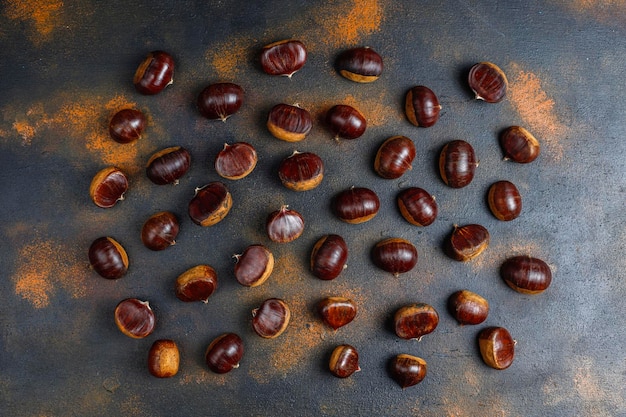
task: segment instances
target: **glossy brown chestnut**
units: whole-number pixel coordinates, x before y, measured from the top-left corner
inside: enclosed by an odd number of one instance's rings
[[[221,151],[217,155],[214,162],[214,166],[217,173],[222,177],[231,180],[239,180],[249,175],[255,168],[258,160],[257,153],[253,146],[245,142],[236,142],[231,145],[226,143]]]
[[[398,354],[390,360],[388,369],[390,376],[404,389],[416,385],[425,379],[427,372],[427,363],[421,358],[407,354]]]
[[[502,180],[494,183],[490,186],[488,193],[488,205],[493,215],[498,219],[504,221],[509,221],[518,217],[521,212],[522,206],[522,201],[521,196],[516,186],[511,182]]]
[[[489,305],[486,299],[479,295],[468,290],[460,290],[453,293],[448,299],[448,308],[451,314],[457,321],[460,325],[476,325],[485,321],[489,312]]]
[[[218,285],[218,279],[216,271],[210,265],[198,265],[189,269],[177,277],[175,284],[175,293],[178,299],[185,302],[192,302],[199,301],[207,303],[209,298],[215,291]]]
[[[247,247],[242,254],[233,255],[236,260],[234,268],[234,274],[237,281],[242,285],[250,287],[254,287],[263,284],[269,277],[273,271],[274,263],[274,257],[268,248],[260,244],[255,244]]]
[[[283,300],[276,298],[271,298],[266,300],[257,308],[252,311],[252,326],[254,331],[260,336],[264,338],[275,338],[282,334],[286,329],[289,323],[291,315],[289,307]]]
[[[332,201],[332,209],[336,216],[341,220],[348,223],[355,224],[366,222],[375,217],[379,210],[380,206],[380,202],[376,193],[368,188],[358,187],[352,187],[337,194]]]
[[[138,67],[134,75],[133,82],[136,89],[139,93],[146,95],[153,95],[159,93],[166,87],[173,83],[174,60],[171,55],[163,51],[153,51],[148,54]]]
[[[296,72],[302,68],[306,62],[307,58],[307,50],[304,44],[300,41],[292,39],[288,39],[271,43],[263,47],[261,55],[261,64],[264,71],[270,75],[277,75],[290,77]]]
[[[156,213],[149,217],[147,221],[143,225],[141,233],[141,238],[144,245],[148,248],[154,251],[158,251],[163,250],[175,244],[175,240],[179,232],[179,222],[176,216],[173,213],[166,211]]]
[[[478,165],[473,147],[468,142],[461,140],[453,140],[448,143],[442,148],[439,159],[439,169],[442,180],[449,186],[453,188],[461,188],[467,186],[473,180],[476,168]]]
[[[324,165],[322,159],[316,154],[309,152],[302,152],[294,151],[291,155],[282,161],[278,169],[278,174],[281,181],[284,186],[294,191],[307,191],[315,188],[320,184],[323,179],[324,173]]]
[[[409,340],[414,339],[420,341],[422,337],[433,332],[436,328],[438,324],[439,318],[437,311],[430,305],[423,303],[417,303],[402,307],[395,312],[394,319],[394,327],[396,335],[401,338]]]
[[[505,73],[496,65],[490,62],[481,62],[476,64],[469,70],[468,81],[470,87],[475,94],[475,98],[490,103],[495,103],[499,102],[505,97],[508,86],[508,82]]]
[[[488,247],[490,238],[489,232],[484,226],[476,224],[471,224],[459,227],[455,224],[453,231],[446,243],[445,252],[453,259],[460,261],[468,261],[478,256]]]
[[[215,373],[222,374],[229,372],[233,369],[238,368],[244,353],[244,348],[243,341],[236,333],[224,333],[212,341],[207,348],[205,352],[205,358],[208,368]]]
[[[357,312],[357,308],[355,304],[351,299],[344,297],[327,297],[320,301],[317,306],[318,312],[325,324],[334,329],[335,330],[346,325],[355,319]]]
[[[124,200],[124,195],[128,189],[128,180],[126,174],[118,168],[114,167],[108,167],[99,171],[93,178],[90,185],[89,191],[91,199],[98,207],[105,208],[111,208],[119,201]]]
[[[331,354],[329,362],[329,368],[332,374],[340,378],[346,378],[352,375],[352,374],[361,370],[359,363],[359,356],[356,348],[350,345],[344,344],[336,347]]]
[[[413,125],[426,128],[432,126],[438,121],[441,109],[442,108],[435,93],[427,87],[423,86],[416,86],[407,91],[405,102],[405,113],[408,119]]]
[[[428,226],[434,222],[438,213],[438,207],[434,197],[423,189],[416,187],[411,187],[401,191],[397,197],[397,204],[401,214],[409,223],[418,226]]]
[[[489,366],[495,369],[500,370],[506,369],[513,363],[515,350],[515,341],[511,336],[508,330],[502,327],[489,327],[482,330],[478,336],[479,349],[484,362]]]
[[[323,280],[332,280],[338,277],[341,272],[347,267],[348,250],[346,242],[341,236],[334,234],[330,234],[322,237],[316,242],[313,248],[310,259],[310,269],[315,276]]]
[[[145,117],[140,110],[132,109],[123,109],[114,114],[109,123],[109,131],[110,135],[116,142],[125,144],[138,140],[141,136],[145,127],[146,121]]]
[[[334,135],[336,140],[342,139],[356,139],[363,135],[366,129],[367,123],[365,117],[354,107],[347,105],[335,105],[326,113],[326,122],[329,128]]]
[[[414,245],[406,239],[398,238],[388,238],[377,243],[372,250],[372,260],[376,266],[383,270],[391,273],[396,277],[413,269],[417,263],[418,257],[418,252]]]
[[[159,185],[172,184],[178,184],[180,178],[187,173],[190,167],[191,157],[189,153],[185,148],[178,146],[174,146],[163,149],[153,154],[148,161],[146,168],[147,177],[155,184]]]
[[[338,57],[336,63],[336,67],[339,73],[345,78],[355,82],[364,83],[372,82],[378,79],[382,73],[384,67],[382,57],[372,49],[368,47],[356,47],[342,52]]]
[[[216,224],[225,218],[232,206],[232,197],[227,187],[222,182],[211,182],[203,187],[195,189],[195,194],[188,206],[188,212],[190,217],[193,222],[201,226],[211,226]]]
[[[506,260],[500,268],[500,275],[511,288],[521,293],[528,294],[537,294],[543,292],[550,286],[552,279],[552,275],[551,270],[547,263],[541,259],[528,256],[516,256]]]
[[[174,376],[178,373],[180,360],[180,353],[177,345],[173,340],[167,339],[159,339],[153,343],[150,349],[148,357],[148,368],[150,373],[157,378],[169,378]]]
[[[537,139],[529,131],[522,127],[518,126],[510,126],[501,133],[499,139],[500,145],[503,151],[505,160],[511,160],[520,163],[530,163],[536,159],[540,152],[540,145]]]
[[[217,83],[207,86],[199,95],[197,101],[197,106],[201,114],[208,119],[213,120],[220,120],[224,122],[239,110],[243,103],[244,95],[244,91],[242,87],[236,84],[224,82],[226,83]]]
[[[269,113],[266,125],[270,133],[277,138],[289,142],[297,142],[303,140],[312,129],[312,118],[308,110],[300,107],[296,104],[292,105],[281,103],[274,106]]]
[[[404,173],[412,168],[412,163],[416,155],[416,151],[414,143],[410,138],[403,136],[394,136],[387,139],[379,148],[375,157],[374,168],[378,175],[386,179],[395,179],[401,177]]]
[[[279,209],[269,214],[266,221],[266,231],[268,236],[273,242],[282,243],[286,243],[291,242],[301,236],[304,230],[304,220],[301,214],[294,210],[288,209],[288,205],[284,205]]]
[[[154,331],[155,325],[155,315],[148,302],[139,300],[135,298],[128,298],[120,302],[116,307],[114,313],[114,320],[119,330],[124,334],[132,338],[139,339],[147,337]]]
[[[91,268],[101,276],[108,279],[118,279],[126,274],[129,264],[128,256],[123,246],[114,239],[110,237],[100,237],[91,244],[89,249],[88,256]]]

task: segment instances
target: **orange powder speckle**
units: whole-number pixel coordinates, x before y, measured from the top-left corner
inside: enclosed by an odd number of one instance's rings
[[[235,78],[242,69],[242,63],[246,63],[249,61],[248,57],[250,45],[252,45],[254,41],[248,38],[243,37],[241,38],[231,38],[219,45],[210,49],[205,53],[205,57],[209,62],[218,75],[218,81],[229,81]]]
[[[35,136],[36,132],[36,128],[27,122],[21,121],[15,121],[13,124],[13,128],[18,134],[22,139],[22,145],[30,145],[32,140]]]
[[[31,22],[34,26],[34,32],[31,36],[32,43],[39,44],[50,39],[53,31],[60,23],[60,18],[63,6],[63,2],[58,0],[10,0],[6,2],[5,15],[12,20],[18,20],[26,22]]]
[[[591,17],[603,23],[625,24],[626,20],[626,1],[622,0],[573,0],[575,1],[563,2],[556,2],[560,5],[570,9],[584,17]]]
[[[321,102],[313,106],[313,113],[322,114],[329,110],[333,105],[340,104],[345,104],[353,107],[363,114],[366,119],[368,127],[377,126],[383,126],[391,122],[402,121],[402,115],[393,107],[388,105],[389,100],[386,97],[387,92],[383,91],[376,97],[356,97],[350,94],[341,99],[334,99],[330,101]]]
[[[318,15],[314,17],[317,22],[324,33],[314,39],[325,42],[328,46],[335,47],[353,45],[359,42],[362,37],[367,36],[379,31],[384,18],[383,8],[378,0],[354,0],[344,5],[338,5],[336,1],[328,2],[327,7],[319,11]]]

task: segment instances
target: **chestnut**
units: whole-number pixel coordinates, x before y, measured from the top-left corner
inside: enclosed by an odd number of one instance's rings
[[[156,251],[163,250],[175,244],[175,240],[179,232],[179,222],[177,218],[173,213],[167,211],[163,211],[154,214],[147,219],[143,226],[141,232],[141,239],[144,245],[149,249]]]
[[[476,168],[478,165],[473,147],[468,142],[461,140],[453,140],[444,145],[440,153],[439,162],[439,167],[441,178],[445,184],[453,188],[461,188],[467,186],[473,180]]]
[[[154,342],[149,350],[148,361],[148,368],[150,373],[157,378],[169,378],[174,376],[178,373],[180,360],[180,353],[177,344],[173,340],[167,339],[159,339]]]
[[[100,237],[92,242],[89,249],[88,256],[91,268],[101,276],[108,279],[118,279],[126,274],[129,264],[128,256],[122,245],[114,239],[110,237]]]
[[[301,214],[294,210],[288,209],[288,205],[284,205],[279,209],[269,214],[266,220],[266,231],[268,236],[273,242],[282,243],[287,243],[293,241],[302,235],[304,228],[304,220]]]
[[[476,325],[485,321],[489,312],[489,305],[486,299],[479,295],[469,290],[459,290],[450,295],[448,299],[448,308],[451,314],[460,325]]]
[[[366,222],[375,217],[379,210],[380,206],[379,198],[375,192],[367,188],[354,186],[346,190],[342,191],[335,196],[332,201],[332,208],[335,215],[341,220],[348,223],[355,224]]]
[[[405,136],[398,135],[388,138],[379,148],[375,157],[374,168],[377,174],[383,178],[388,179],[396,179],[402,176],[406,171],[412,169],[411,165],[416,155],[416,151],[415,146],[412,140]]]
[[[468,75],[468,82],[470,87],[475,94],[475,98],[490,103],[495,103],[499,102],[505,97],[508,85],[508,82],[505,73],[496,65],[490,62],[481,62],[472,66]]]
[[[196,188],[194,196],[190,202],[188,208],[188,212],[190,217],[193,222],[201,226],[211,226],[216,224],[225,218],[232,206],[232,197],[227,187],[222,182],[212,182],[200,188]]]
[[[175,146],[163,149],[153,154],[148,161],[146,168],[146,175],[153,183],[158,185],[173,184],[178,184],[181,177],[186,174],[190,167],[191,157],[187,149],[180,146]]]
[[[339,297],[335,296],[325,298],[318,302],[317,307],[318,312],[325,324],[334,329],[335,330],[346,325],[355,319],[357,312],[357,308],[355,304],[351,299],[344,297]]]
[[[209,298],[217,288],[218,284],[218,279],[216,271],[210,265],[198,265],[189,269],[177,277],[175,284],[175,293],[178,299],[185,302],[191,302],[200,301],[207,304]]]
[[[477,224],[470,224],[459,227],[455,225],[452,233],[446,242],[445,252],[453,259],[459,261],[468,261],[478,256],[488,247],[490,238],[489,232],[484,226]]]
[[[363,135],[366,129],[367,123],[365,117],[354,107],[347,105],[334,105],[326,114],[326,122],[329,128],[334,135],[336,140],[342,139],[356,139]]]
[[[155,325],[155,315],[148,301],[142,301],[135,298],[130,298],[120,301],[114,310],[114,320],[119,330],[125,335],[132,338],[139,339],[147,337],[154,331]]]
[[[521,293],[528,294],[537,294],[543,292],[550,286],[552,279],[551,269],[546,262],[538,258],[523,255],[509,258],[502,265],[500,269],[500,275],[511,288]]]
[[[347,79],[355,82],[364,83],[372,82],[378,79],[382,73],[383,69],[383,61],[381,56],[370,47],[356,47],[342,52],[338,57],[336,61],[336,67],[340,74]]]
[[[257,308],[252,311],[252,326],[254,331],[260,336],[264,338],[276,338],[284,332],[288,325],[290,320],[291,314],[289,307],[283,300],[276,298],[271,298],[266,300]]]
[[[332,374],[340,378],[346,378],[352,375],[352,374],[361,370],[359,363],[359,356],[355,347],[347,344],[343,344],[334,348],[329,360],[329,368]]]
[[[434,197],[423,189],[416,187],[410,187],[401,191],[397,197],[397,204],[401,214],[405,220],[414,225],[419,226],[428,226],[434,222],[438,213],[438,207]]]
[[[261,58],[261,65],[263,69],[267,74],[285,76],[291,78],[293,74],[302,68],[306,62],[307,58],[307,50],[305,46],[300,40],[288,39],[271,43],[262,47]]]
[[[268,248],[260,244],[255,244],[247,247],[242,254],[233,255],[236,260],[234,268],[234,274],[237,281],[242,285],[250,287],[254,287],[263,284],[269,277],[273,271],[274,263],[274,257]]]
[[[174,60],[171,55],[163,51],[154,51],[149,53],[139,65],[133,77],[133,84],[138,92],[145,95],[153,95],[158,93],[168,86],[173,83]]]
[[[323,280],[332,280],[338,277],[341,272],[347,267],[348,249],[345,240],[340,236],[336,234],[330,234],[322,237],[316,242],[313,248],[310,259],[310,269],[315,276]]]
[[[105,208],[111,208],[119,201],[124,200],[124,195],[128,189],[128,180],[126,175],[123,171],[116,167],[111,166],[100,170],[93,178],[90,185],[89,191],[91,199],[98,207]]]
[[[498,219],[504,221],[509,221],[518,217],[522,208],[522,201],[521,196],[516,186],[512,183],[508,181],[503,180],[493,183],[490,187],[488,193],[488,205],[493,215]]]
[[[478,338],[479,349],[484,362],[489,366],[495,369],[500,370],[506,369],[513,363],[515,350],[516,341],[512,337],[507,329],[503,327],[489,327],[484,329],[479,333]]]
[[[278,169],[278,174],[281,181],[284,186],[294,191],[307,191],[315,188],[320,184],[323,179],[324,173],[324,165],[322,160],[317,154],[310,152],[302,152],[294,151],[291,155],[282,161]]]
[[[237,142],[232,144],[225,143],[223,148],[217,155],[214,162],[214,166],[217,173],[222,177],[231,180],[238,180],[244,178],[252,172],[256,166],[258,158],[256,151],[253,146],[245,142]]]
[[[197,101],[197,106],[201,114],[208,119],[213,120],[220,120],[224,122],[239,110],[243,103],[244,95],[244,91],[242,87],[233,83],[224,82],[210,85],[203,89],[199,95]]]
[[[132,142],[139,139],[141,136],[145,127],[146,121],[145,117],[140,110],[133,109],[127,108],[129,109],[123,109],[114,114],[109,123],[109,131],[110,135],[116,142],[124,144]]]
[[[409,340],[413,339],[420,341],[422,337],[433,332],[436,328],[438,324],[439,318],[437,311],[430,305],[423,303],[417,303],[404,306],[397,310],[394,316],[394,327],[396,335],[401,338]]]
[[[540,152],[540,145],[537,139],[529,131],[522,127],[518,126],[511,126],[502,131],[499,137],[499,142],[504,154],[505,160],[511,160],[518,163],[530,163],[536,159]]]
[[[278,139],[289,142],[297,142],[303,140],[312,129],[312,118],[308,110],[301,108],[298,104],[292,105],[281,103],[274,106],[269,113],[266,125],[270,133]]]
[[[210,343],[205,352],[205,360],[209,369],[214,372],[219,374],[223,374],[239,367],[239,363],[243,357],[244,349],[243,341],[240,336],[234,333],[224,333],[216,338]]]
[[[413,125],[426,128],[432,126],[438,121],[441,109],[442,108],[435,93],[427,87],[423,86],[415,86],[407,92],[405,100],[405,113],[408,119]]]
[[[407,240],[400,238],[389,238],[378,242],[374,247],[372,251],[372,260],[376,266],[383,270],[391,273],[396,277],[413,269],[417,263],[418,258],[418,254],[417,250],[413,244]]]
[[[389,361],[388,371],[392,379],[396,381],[403,389],[416,385],[425,379],[427,372],[427,363],[421,358],[407,354],[398,354]]]

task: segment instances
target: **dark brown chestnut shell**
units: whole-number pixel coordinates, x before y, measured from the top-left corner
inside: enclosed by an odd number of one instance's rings
[[[173,184],[178,184],[180,178],[186,174],[190,167],[191,157],[187,149],[180,146],[173,146],[161,150],[153,154],[148,161],[146,168],[146,175],[153,183],[158,185]]]
[[[254,331],[261,337],[270,339],[280,336],[287,328],[290,320],[291,314],[290,308],[284,300],[276,298],[271,298],[262,302],[260,306],[252,311],[252,326]]]
[[[92,242],[89,249],[88,256],[91,268],[104,278],[109,279],[118,279],[125,275],[128,269],[129,261],[127,253],[121,244],[111,237],[100,237]]]
[[[303,67],[307,59],[307,49],[303,42],[293,39],[287,39],[268,44],[263,47],[261,54],[261,65],[263,69],[267,74],[272,75],[285,76],[290,78]]]
[[[450,295],[448,299],[448,310],[458,323],[462,325],[476,325],[485,321],[489,312],[489,305],[486,299],[481,296],[480,295],[468,290],[459,290]]]
[[[340,236],[336,234],[330,234],[322,237],[317,241],[313,248],[310,259],[310,267],[313,275],[323,280],[332,280],[338,277],[341,272],[346,268],[346,264],[348,257],[348,248],[344,239]]]
[[[188,213],[192,221],[197,224],[205,227],[212,226],[224,219],[229,212],[233,204],[231,194],[226,186],[223,183],[215,181],[208,184],[203,187],[196,189],[195,194],[188,206]]]
[[[418,255],[417,250],[413,244],[407,240],[402,238],[389,238],[378,242],[374,247],[371,254],[374,264],[381,269],[391,273],[397,277],[401,274],[411,271],[417,265]]]
[[[144,245],[149,249],[155,251],[163,250],[175,244],[180,228],[179,222],[177,218],[173,213],[167,211],[163,211],[154,214],[148,218],[142,227],[141,234],[141,239]]]
[[[163,51],[154,51],[149,53],[139,65],[133,77],[133,84],[138,92],[145,95],[153,95],[158,93],[173,83],[174,61],[171,55]]]
[[[355,303],[350,298],[335,296],[322,299],[318,302],[317,307],[318,312],[325,324],[335,330],[348,324],[353,321],[357,313],[357,308]]]
[[[272,135],[278,139],[289,142],[298,142],[304,139],[308,135],[312,128],[312,118],[309,111],[297,105],[290,105],[281,103],[276,105],[270,110],[266,124],[269,131]]]
[[[198,265],[189,269],[177,277],[175,284],[175,293],[178,299],[185,302],[193,302],[200,301],[206,304],[210,296],[214,293],[218,286],[218,278],[217,273],[214,268],[208,265]]]
[[[216,156],[214,163],[215,171],[222,177],[231,180],[238,180],[246,177],[255,169],[258,159],[257,153],[254,147],[250,144],[246,142],[236,142],[232,144],[225,143],[223,148]]]
[[[464,262],[473,259],[478,256],[488,247],[490,239],[490,235],[488,231],[484,226],[477,224],[467,224],[469,225],[459,226],[455,225],[453,231],[446,242],[445,249],[446,254],[455,260]]]
[[[439,162],[439,169],[441,177],[445,184],[453,188],[461,188],[470,184],[474,177],[476,168],[478,163],[473,147],[468,142],[461,140],[453,140],[444,145],[440,153]]]
[[[154,313],[148,302],[139,300],[135,298],[130,298],[120,301],[114,310],[114,319],[117,327],[126,336],[137,339],[141,339],[147,337],[154,331],[156,322]]]
[[[129,187],[128,179],[125,173],[117,167],[111,166],[100,170],[93,178],[90,185],[89,191],[91,199],[98,207],[105,208],[111,208],[119,201],[123,200],[126,193]]]
[[[468,82],[470,87],[475,94],[475,98],[490,103],[495,103],[499,102],[505,97],[508,86],[508,81],[504,72],[496,65],[490,62],[481,62],[474,65],[470,70],[468,76]]]
[[[284,186],[294,191],[307,191],[315,188],[321,184],[324,176],[324,165],[322,160],[317,154],[310,152],[302,152],[294,151],[291,155],[283,160],[280,165],[278,171],[279,178]]]
[[[515,162],[524,164],[534,161],[538,156],[540,152],[540,145],[538,139],[526,129],[520,126],[511,126],[502,131],[499,137],[499,142],[504,154],[505,160],[511,160]]]
[[[488,191],[487,199],[489,207],[493,215],[498,219],[504,221],[510,221],[515,219],[520,215],[522,208],[522,198],[516,186],[509,181],[502,180],[496,182],[491,185]]]
[[[233,255],[236,260],[234,268],[234,274],[236,279],[242,286],[253,287],[263,284],[269,277],[272,273],[275,261],[272,253],[266,246],[259,244],[255,244],[247,247],[242,254]]]
[[[367,126],[367,121],[361,112],[352,106],[342,104],[331,107],[326,114],[326,123],[328,127],[335,136],[335,140],[344,139],[356,139],[360,137],[365,133]]]
[[[237,84],[226,82],[212,84],[203,89],[199,95],[197,101],[197,105],[198,109],[203,116],[210,120],[220,120],[224,122],[232,115],[239,111],[243,103],[244,97],[244,91],[242,87]]]
[[[369,221],[377,215],[380,207],[380,201],[377,195],[373,190],[363,187],[351,187],[335,195],[331,204],[334,214],[342,221],[353,224],[357,224]]]
[[[360,83],[367,83],[372,82],[378,79],[382,73],[384,67],[382,57],[370,47],[355,47],[341,52],[336,61],[336,67],[339,73],[345,78],[352,81]]]
[[[422,337],[433,332],[437,328],[439,321],[439,316],[435,308],[428,304],[424,303],[416,303],[401,307],[394,315],[394,327],[396,335],[403,339],[410,340],[412,339],[420,341]]]
[[[332,353],[329,360],[329,368],[332,374],[340,378],[346,378],[352,375],[352,374],[361,370],[359,363],[359,357],[357,349],[350,345],[344,344],[336,347],[335,348]]]
[[[227,373],[234,369],[238,368],[244,353],[244,346],[242,338],[234,333],[224,333],[216,338],[210,343],[205,352],[205,360],[207,365],[210,370],[216,373],[221,374]]]
[[[427,363],[421,358],[407,354],[399,354],[390,359],[388,367],[388,371],[391,378],[399,384],[402,389],[416,385],[425,379],[427,372]]]
[[[389,138],[382,143],[377,152],[374,164],[374,169],[379,176],[386,179],[395,179],[399,178],[407,171],[412,169],[412,163],[416,155],[416,149],[412,140],[406,136],[398,135]]]
[[[436,95],[430,88],[423,86],[415,86],[407,92],[405,100],[405,113],[408,119],[413,125],[426,128],[432,126],[438,121],[441,109],[442,108]]]
[[[266,232],[271,241],[278,243],[286,243],[294,241],[301,236],[304,230],[304,220],[301,214],[295,210],[289,209],[287,205],[283,205],[280,209],[269,214],[266,220]]]
[[[141,136],[145,127],[146,119],[144,115],[140,110],[127,108],[128,109],[123,109],[114,114],[109,123],[109,131],[110,135],[116,142],[124,144],[138,140]]]
[[[518,292],[526,294],[538,294],[546,290],[550,285],[552,281],[552,273],[548,264],[544,261],[538,258],[522,255],[509,258],[502,265],[500,269],[500,275],[511,288]]]
[[[438,214],[438,207],[434,197],[425,190],[418,187],[410,187],[401,191],[397,197],[397,204],[402,216],[410,223],[417,226],[428,226],[434,222]]]
[[[516,342],[512,337],[507,329],[503,327],[489,327],[484,329],[479,333],[478,338],[479,349],[484,362],[489,366],[498,370],[502,370],[511,366],[514,360]]]

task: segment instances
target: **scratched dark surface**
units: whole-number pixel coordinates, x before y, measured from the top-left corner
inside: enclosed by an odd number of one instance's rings
[[[0,7],[0,231],[2,236],[0,326],[0,414],[6,416],[296,415],[301,416],[377,415],[394,416],[626,416],[626,332],[623,327],[626,164],[625,120],[626,4],[620,1],[470,2],[354,1],[177,2],[169,6],[140,1],[49,1],[4,2]],[[259,165],[247,179],[226,182],[233,195],[234,207],[222,223],[207,229],[194,225],[186,214],[194,188],[218,179],[211,162],[224,142],[248,140],[259,152]],[[514,292],[499,278],[498,267],[508,256],[526,253],[543,259],[553,268],[553,283],[545,293],[531,297]],[[443,185],[435,165],[440,148],[452,138],[471,142],[480,161],[473,183],[457,191]],[[317,189],[299,194],[282,187],[275,172],[280,161],[294,150],[317,152],[326,164],[326,177]],[[233,81],[247,90],[243,108],[225,123],[204,121],[193,104],[200,89],[214,81]],[[264,126],[268,110],[278,102],[299,103],[315,115],[314,131],[302,142],[294,145],[274,139]],[[309,61],[292,79],[268,77],[259,67],[259,50],[265,43],[296,37],[309,47]],[[334,218],[329,206],[332,195],[355,184],[376,190],[381,200],[381,213],[367,224],[347,225]],[[132,86],[132,74],[143,57],[155,48],[169,51],[176,59],[175,83],[157,96],[140,96]],[[321,235],[341,233],[350,248],[348,267],[335,281],[323,282],[311,275],[306,264],[313,244]],[[399,180],[382,180],[373,171],[374,152],[387,137],[400,134],[413,138],[418,152],[412,170]],[[339,51],[357,45],[369,45],[384,57],[383,77],[371,84],[356,84],[339,77],[332,64]],[[118,281],[106,281],[87,268],[87,247],[102,234],[116,237],[130,253],[130,272]],[[234,281],[232,256],[254,242],[266,244],[278,259],[273,275],[259,288],[244,288]],[[153,152],[170,145],[184,145],[192,154],[192,168],[177,187],[153,185],[142,169]],[[419,342],[399,340],[389,324],[395,309],[411,302],[428,302],[440,312],[439,328]],[[368,256],[378,239],[395,236],[411,240],[420,251],[416,269],[397,278],[376,269]],[[480,223],[491,232],[491,245],[479,258],[467,263],[454,262],[441,252],[442,241],[455,224]],[[149,300],[157,315],[156,332],[144,340],[129,339],[116,329],[112,312],[117,303],[128,296]],[[474,100],[465,80],[468,68],[477,61],[496,62],[509,77],[510,92],[502,103],[488,104]],[[219,288],[207,304],[184,304],[175,297],[172,284],[178,274],[199,263],[209,263],[219,272]],[[486,367],[477,351],[476,334],[487,325],[506,326],[517,341],[515,363],[503,372]],[[420,229],[402,220],[393,200],[400,189],[414,184],[436,195],[440,214],[433,225]],[[125,200],[109,210],[96,208],[87,194],[92,175],[109,164],[128,171],[131,185]],[[293,319],[286,332],[275,340],[263,340],[250,329],[250,311],[268,297],[281,297],[292,307]],[[246,346],[240,368],[222,376],[211,373],[203,362],[203,351],[213,338],[227,330],[240,334]],[[138,235],[145,218],[159,210],[172,210],[182,220],[178,244],[162,252],[151,252],[142,245]],[[518,124],[526,127],[541,141],[541,157],[526,166],[503,161],[496,135],[505,127]],[[437,93],[444,109],[436,126],[426,129],[411,126],[403,114],[404,92],[420,83]],[[336,143],[320,119],[331,104],[350,103],[364,112],[369,124],[364,137]],[[464,287],[487,297],[492,308],[485,324],[459,327],[445,310],[448,295]],[[262,230],[266,215],[284,203],[301,212],[307,222],[304,236],[284,246],[270,242]],[[142,109],[150,118],[145,136],[133,145],[117,145],[106,135],[107,120],[117,108],[132,106]],[[516,183],[524,200],[520,218],[502,223],[491,215],[484,199],[489,185],[500,178]],[[335,332],[323,327],[313,308],[318,299],[328,295],[352,296],[360,310],[354,322]],[[159,337],[177,340],[182,356],[179,374],[170,379],[158,380],[147,372],[147,352]],[[386,362],[397,353],[413,353],[428,362],[428,375],[422,384],[403,390],[387,375]],[[326,370],[331,349],[342,342],[358,348],[362,371],[342,381]]]

